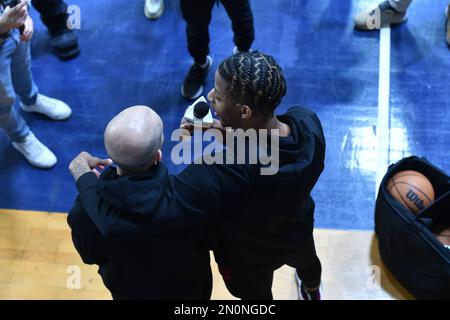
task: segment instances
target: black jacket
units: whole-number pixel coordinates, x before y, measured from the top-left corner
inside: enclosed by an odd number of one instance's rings
[[[215,223],[211,228],[215,241],[212,248],[217,262],[231,269],[233,274],[252,275],[275,270],[287,263],[300,252],[312,237],[315,204],[310,194],[324,168],[325,140],[320,121],[315,113],[305,108],[293,107],[286,114],[278,116],[279,120],[289,125],[291,132],[289,137],[279,139],[279,172],[274,175],[260,175],[261,165],[191,165],[172,179],[184,201],[198,207],[215,217]],[[206,209],[204,204],[209,204],[212,198],[216,205]],[[192,188],[197,188],[196,197],[192,196]],[[200,200],[198,194],[204,197]]]
[[[92,173],[85,174],[76,182],[79,194],[68,216],[68,222],[71,228],[74,245],[85,263],[99,265],[99,272],[105,284],[115,299],[209,299],[212,285],[209,250],[206,244],[206,218],[202,213],[186,207],[180,202],[170,186],[170,178],[165,167],[159,163],[150,173],[123,177],[117,176],[115,168],[107,168],[99,179]],[[97,211],[107,212],[107,218],[91,215]]]
[[[140,189],[140,192],[149,194],[146,199],[148,208],[152,208],[151,219],[144,225],[137,219],[140,215],[136,212],[132,212],[125,200],[120,207],[113,202],[101,200],[107,193],[95,192],[98,183],[92,178],[85,182],[85,189],[89,188],[92,192],[82,192],[79,186],[81,201],[92,221],[107,238],[116,238],[116,234],[131,237],[145,234],[161,225],[166,227],[160,229],[162,233],[184,221],[191,221],[191,237],[194,239],[204,234],[204,227],[208,228],[210,244],[219,263],[228,266],[233,272],[250,275],[277,269],[298,253],[312,237],[314,206],[310,193],[324,167],[325,141],[320,122],[315,113],[304,108],[294,107],[278,119],[288,124],[292,134],[286,138],[280,138],[280,169],[276,175],[264,176],[260,174],[261,164],[236,164],[190,165],[179,174],[171,177],[166,185],[161,184],[159,188],[152,184],[152,188]],[[202,218],[186,220],[185,216]],[[193,255],[191,261],[199,257]]]
[[[258,169],[251,177],[241,205],[235,212],[232,219],[226,214],[220,214],[219,225],[221,246],[224,250],[215,254],[216,258],[223,258],[225,263],[234,273],[253,274],[275,270],[287,263],[302,250],[306,244],[311,239],[314,225],[314,202],[310,194],[324,168],[325,146],[325,140],[320,122],[316,114],[304,108],[291,108],[286,114],[279,116],[279,120],[289,125],[291,132],[290,137],[280,138],[279,154],[280,164],[278,174],[271,176],[261,176]]]

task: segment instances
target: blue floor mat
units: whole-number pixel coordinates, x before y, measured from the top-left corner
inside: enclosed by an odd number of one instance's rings
[[[82,54],[74,60],[63,63],[50,53],[47,33],[36,13],[32,11],[36,29],[32,47],[34,77],[42,93],[65,100],[74,109],[73,117],[67,121],[57,122],[35,115],[23,115],[35,134],[57,154],[59,162],[55,168],[43,171],[32,168],[12,147],[4,135],[0,134],[0,208],[67,212],[77,192],[67,168],[71,159],[83,150],[104,157],[103,131],[111,118],[129,105],[143,104],[153,107],[164,119],[166,140],[163,151],[166,164],[174,174],[183,168],[170,162],[170,152],[175,143],[168,138],[179,122],[187,103],[180,95],[181,83],[191,63],[186,47],[185,26],[177,1],[167,1],[164,15],[158,21],[149,21],[143,14],[143,1],[130,5],[130,1],[78,0],[81,11],[81,28],[78,32]],[[252,2],[255,19],[256,39],[253,48],[272,54],[282,66],[288,83],[288,92],[277,112],[282,113],[293,105],[307,106],[317,112],[322,122],[327,140],[326,168],[313,193],[316,204],[316,227],[373,230],[373,219],[377,162],[376,139],[378,92],[379,33],[354,31],[352,17],[364,3],[348,0],[304,1],[284,0],[260,0]],[[450,51],[445,42],[444,27],[445,0],[417,1],[411,5],[408,23],[392,28],[391,71],[391,99],[389,159],[393,161],[410,154],[425,156],[446,171],[450,172]],[[231,24],[222,6],[214,8],[210,30],[212,55],[215,67],[233,51]],[[205,84],[208,91],[213,85],[213,71]]]

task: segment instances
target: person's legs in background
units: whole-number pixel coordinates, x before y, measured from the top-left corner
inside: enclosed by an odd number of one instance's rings
[[[295,276],[298,287],[298,298],[301,300],[321,300],[322,296],[320,285],[321,285],[321,277],[322,269],[320,261],[316,253],[314,240],[312,237],[308,243],[288,264],[296,269],[296,276]]]
[[[22,117],[14,106],[16,99],[12,77],[12,65],[17,63],[17,58],[16,51],[19,44],[18,31],[14,30],[12,36],[8,37],[0,46],[0,126],[12,142],[14,147],[34,166],[41,168],[49,168],[55,165],[57,161],[55,155],[36,138],[27,125]],[[30,89],[25,95],[29,100],[36,100],[37,88],[31,82],[24,85]]]
[[[48,117],[54,120],[64,120],[69,118],[72,112],[69,106],[63,102],[55,99],[50,98],[39,93],[37,87],[34,82],[31,71],[31,65],[30,42],[26,42],[18,41],[17,47],[12,54],[10,64],[12,84],[15,92],[20,97],[20,105],[23,110],[27,112],[34,112],[46,115]]]
[[[212,60],[209,55],[209,26],[211,19],[211,13],[215,0],[180,0],[180,4],[183,17],[187,24],[186,30],[188,50],[194,61],[183,83],[181,93],[185,98],[194,100],[203,94],[204,86],[204,82],[209,71],[212,65]]]
[[[11,78],[13,89],[19,97],[22,104],[29,105],[33,105],[36,103],[38,94],[38,89],[32,77],[31,70],[31,65],[30,42],[25,42],[19,41],[16,47],[11,56],[10,66],[11,72]]]
[[[407,10],[413,0],[387,0],[382,2],[381,2],[377,8],[368,11],[364,11],[356,15],[354,19],[355,23],[355,27],[362,30],[372,30],[381,28],[383,26],[391,24],[397,24],[401,23],[405,21],[407,16]]]
[[[209,31],[209,25],[211,20],[212,10],[215,0],[198,0],[194,1],[186,0],[180,0],[181,9],[183,17],[187,24],[186,29],[188,51],[196,63],[200,64],[204,64],[209,53],[209,44],[210,40]]]
[[[221,2],[225,8],[232,22],[232,27],[234,34],[234,42],[236,46],[232,53],[242,52],[246,52],[250,50],[253,42],[255,38],[253,14],[251,9],[250,0],[221,0]]]
[[[69,17],[67,11],[67,4],[61,0],[32,0],[33,7],[40,13],[42,21],[48,29],[51,37],[51,44],[57,54],[61,59],[66,60],[73,58],[79,54],[80,52],[78,45],[78,40],[74,31],[68,28],[67,23]]]

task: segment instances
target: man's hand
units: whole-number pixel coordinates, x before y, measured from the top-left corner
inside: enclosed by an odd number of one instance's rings
[[[34,28],[33,21],[30,16],[27,16],[27,18],[24,24],[24,29],[23,33],[20,38],[21,41],[25,42],[30,41],[33,35]]]
[[[184,129],[188,131],[192,134],[194,130],[194,124],[190,122],[187,122],[184,117],[181,121],[180,126],[181,129]],[[225,128],[222,126],[220,121],[216,119],[213,119],[213,123],[211,127],[207,128],[203,128],[203,131],[205,131],[209,129],[217,129],[221,131],[221,132],[225,132]]]
[[[95,173],[98,177],[100,174],[96,168],[103,170],[105,166],[107,166],[113,162],[109,159],[101,159],[93,156],[86,152],[81,152],[78,156],[73,159],[69,165],[69,169],[76,182],[83,175],[86,173],[91,172]]]
[[[21,3],[14,7],[13,8],[7,7],[5,9],[2,16],[0,18],[0,33],[5,33],[14,28],[19,28],[24,25],[27,19],[28,15],[27,0],[22,0]]]
[[[207,128],[202,128],[203,133],[209,129],[215,129],[220,131],[221,133],[220,139],[219,143],[225,144],[226,142],[226,133],[228,128],[223,127],[220,121],[216,119],[213,119],[213,123],[211,127]],[[184,117],[181,121],[180,125],[180,129],[184,129],[188,131],[191,137],[193,133],[195,128],[194,124],[191,123],[186,121]]]

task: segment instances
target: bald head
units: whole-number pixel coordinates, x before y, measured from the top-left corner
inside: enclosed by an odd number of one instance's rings
[[[104,140],[106,150],[109,156],[120,168],[131,170],[139,170],[147,168],[155,162],[158,153],[162,146],[163,140],[163,124],[161,119],[155,111],[148,107],[144,106],[134,106],[124,110],[111,120],[105,131]]]

